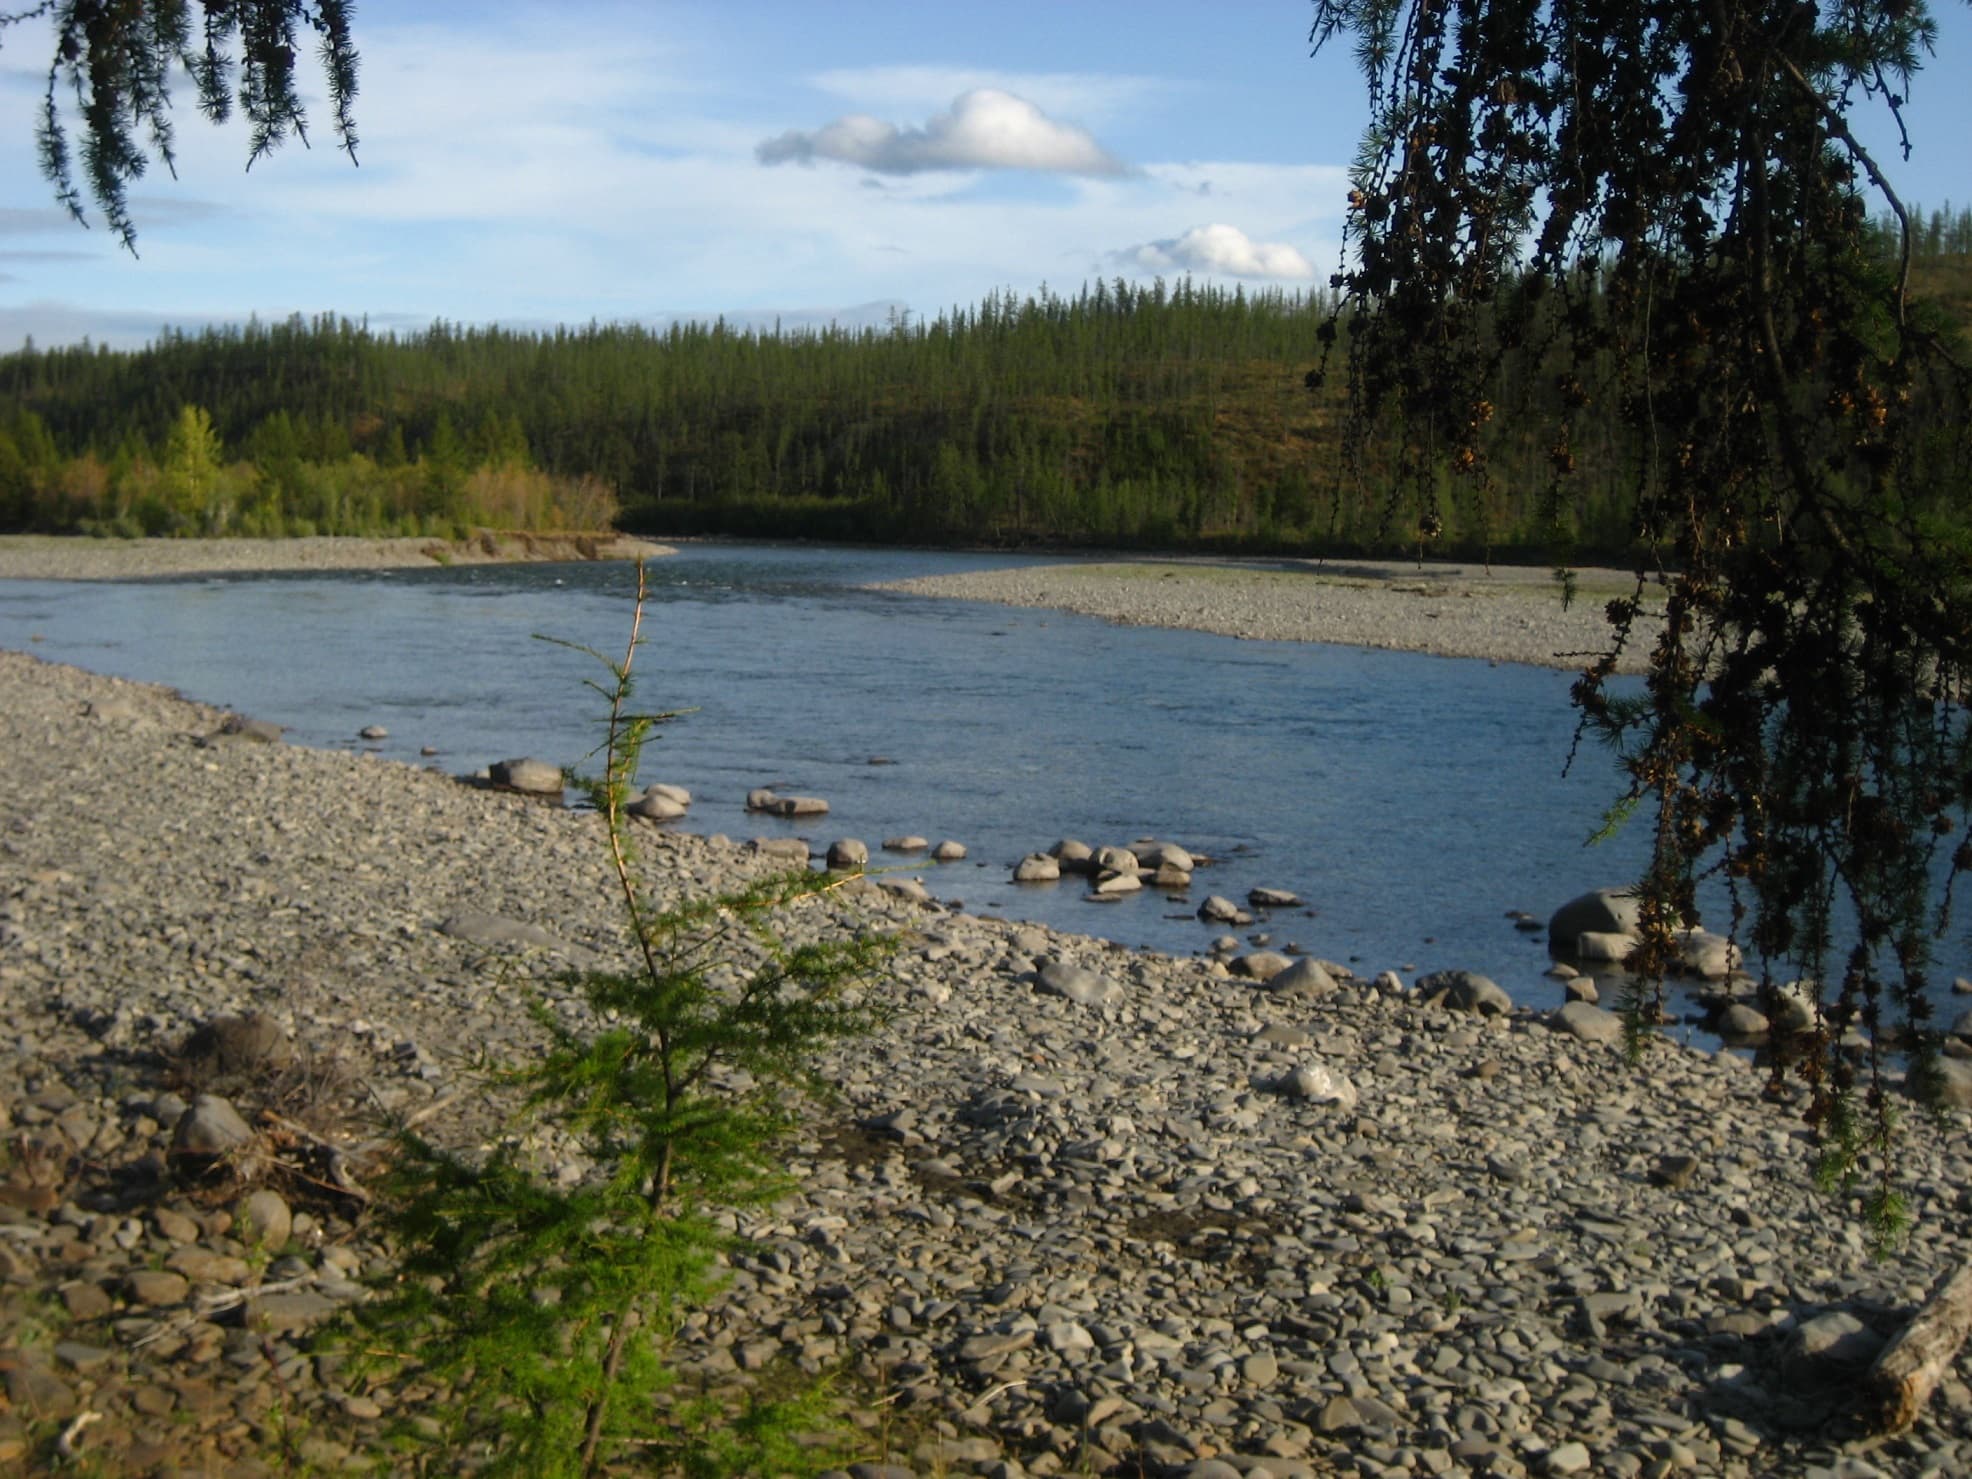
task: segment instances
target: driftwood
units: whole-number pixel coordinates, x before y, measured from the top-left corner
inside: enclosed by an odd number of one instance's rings
[[[1881,1432],[1895,1432],[1911,1426],[1953,1363],[1959,1349],[1972,1331],[1972,1266],[1964,1267],[1940,1285],[1899,1334],[1883,1349],[1864,1380],[1871,1416]]]

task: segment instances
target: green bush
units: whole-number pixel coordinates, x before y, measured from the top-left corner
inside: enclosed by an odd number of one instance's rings
[[[785,1471],[798,1455],[793,1434],[818,1422],[820,1397],[812,1390],[743,1412],[651,1400],[672,1380],[666,1347],[684,1312],[711,1292],[716,1255],[728,1244],[714,1211],[770,1200],[785,1187],[770,1155],[820,1044],[868,1029],[873,1011],[855,990],[885,952],[884,941],[860,937],[788,947],[773,925],[779,915],[838,885],[811,872],[771,878],[720,898],[658,903],[641,881],[627,805],[642,745],[666,715],[633,715],[627,708],[643,607],[643,575],[639,566],[637,620],[621,663],[584,648],[610,669],[609,708],[602,778],[581,783],[601,813],[627,927],[628,964],[571,976],[594,1015],[594,1031],[572,1029],[538,1002],[532,1010],[550,1045],[539,1061],[504,1072],[531,1127],[547,1121],[579,1147],[592,1172],[570,1189],[527,1162],[516,1134],[482,1160],[461,1157],[406,1131],[387,1193],[389,1227],[402,1257],[398,1280],[362,1316],[368,1349],[395,1351],[396,1377],[439,1390],[437,1443],[481,1473],[591,1475],[606,1467],[713,1472]]]

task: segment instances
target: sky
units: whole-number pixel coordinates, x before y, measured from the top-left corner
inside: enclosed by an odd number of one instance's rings
[[[1074,291],[1094,278],[1192,277],[1230,287],[1301,289],[1322,285],[1338,265],[1348,163],[1366,118],[1365,90],[1346,48],[1310,58],[1308,0],[1002,0],[976,5],[878,0],[514,4],[358,0],[354,27],[361,56],[357,166],[335,148],[315,73],[312,148],[291,143],[247,172],[244,128],[208,126],[180,93],[176,180],[157,167],[130,190],[140,256],[123,253],[99,221],[83,231],[54,203],[31,147],[50,44],[28,25],[0,39],[0,351],[81,341],[133,347],[171,328],[334,312],[385,329],[420,329],[435,320],[527,328],[720,316],[744,324],[882,323],[974,304],[990,292]],[[1972,59],[1972,10],[1942,0],[1939,56],[1914,92],[1914,158],[1899,164],[1882,128],[1861,130],[1908,201],[1972,201],[1958,146],[1972,129],[1972,95],[1948,80]]]

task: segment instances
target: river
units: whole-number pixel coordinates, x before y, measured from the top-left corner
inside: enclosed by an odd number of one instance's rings
[[[1646,844],[1640,828],[1587,847],[1618,787],[1609,757],[1591,747],[1567,768],[1574,730],[1564,671],[1111,625],[1071,615],[871,592],[868,583],[1016,562],[980,554],[701,544],[654,564],[639,696],[644,707],[685,710],[648,750],[643,775],[692,790],[689,831],[867,840],[909,833],[964,842],[970,857],[956,865],[902,860],[938,896],[968,908],[1188,955],[1220,933],[1193,917],[1205,893],[1241,898],[1255,884],[1295,891],[1306,905],[1257,922],[1252,931],[1371,972],[1456,967],[1486,972],[1524,1003],[1559,1001],[1540,939],[1514,929],[1509,909],[1545,915],[1575,893],[1635,876]],[[630,623],[633,573],[623,565],[504,565],[372,574],[230,575],[115,584],[0,582],[0,644],[106,673],[170,684],[190,696],[284,724],[299,744],[358,749],[461,773],[522,753],[579,764],[599,740],[602,701],[583,685],[603,669],[537,633],[619,654]],[[1155,835],[1216,858],[1184,900],[1147,892],[1098,906],[1077,883],[1014,886],[1010,864],[1066,835],[1099,844]],[[764,784],[827,798],[832,814],[801,827],[744,813],[744,793]],[[356,739],[362,726],[385,725],[391,738],[371,746]]]

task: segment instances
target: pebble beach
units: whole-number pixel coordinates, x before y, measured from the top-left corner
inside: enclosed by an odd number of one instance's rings
[[[1038,566],[922,578],[885,587],[917,594],[1066,610],[1123,624],[1191,629],[1246,639],[1320,642],[1563,668],[1585,668],[1611,641],[1605,610],[1610,599],[1637,593],[1635,577],[1609,569],[1579,570],[1569,600],[1549,570],[1393,561],[1228,563],[1190,560]],[[1618,663],[1619,672],[1641,672],[1661,622],[1647,586],[1642,614]]]
[[[1799,1105],[1743,1057],[1654,1039],[1639,1066],[1552,999],[1513,1001],[1318,958],[1262,972],[1250,940],[1198,957],[1165,956],[946,909],[930,866],[851,881],[784,921],[790,941],[873,929],[896,937],[897,953],[862,989],[891,1013],[875,1035],[830,1049],[785,1161],[796,1190],[741,1220],[723,1292],[688,1319],[672,1355],[690,1390],[733,1394],[782,1370],[841,1373],[860,1427],[857,1479],[1117,1473],[1258,1479],[1327,1474],[1952,1475],[1972,1466],[1972,1387],[1951,1374],[1907,1433],[1874,1437],[1853,1413],[1860,1371],[1967,1253],[1969,1116],[1906,1114],[1898,1171],[1915,1227],[1889,1259],[1872,1257],[1855,1196],[1818,1189]],[[54,1468],[60,1445],[112,1474],[389,1470],[385,1440],[430,1394],[355,1377],[311,1338],[393,1266],[360,1202],[272,1175],[221,1190],[187,1181],[173,1146],[205,1094],[225,1097],[270,1160],[336,1146],[359,1181],[389,1115],[468,1152],[501,1132],[503,1105],[485,1070],[539,1049],[529,997],[582,1026],[564,970],[623,957],[598,818],[414,767],[271,742],[176,694],[0,651],[0,1004],[13,1031],[0,1049],[0,1470]],[[665,898],[721,891],[779,865],[749,841],[645,828],[651,884]],[[595,1172],[572,1145],[541,1129],[527,1143],[543,1175],[568,1182]],[[821,817],[807,840],[817,858],[838,835]]]
[[[168,539],[93,539],[75,536],[0,535],[0,579],[79,580],[137,580],[202,574],[379,570],[537,560],[620,559],[657,558],[672,551],[666,546],[627,536],[502,532],[455,541],[424,537],[367,538],[332,536],[284,538]]]

